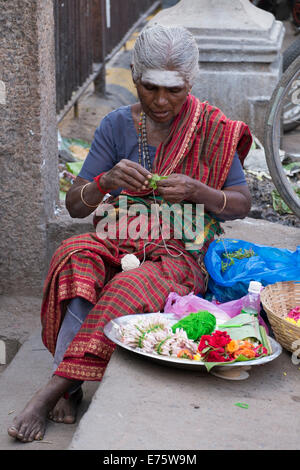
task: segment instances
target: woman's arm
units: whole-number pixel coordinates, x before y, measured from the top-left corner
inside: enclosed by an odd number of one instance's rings
[[[104,193],[100,192],[95,181],[91,182],[78,176],[69,190],[66,197],[66,206],[71,217],[76,218],[83,218],[91,214],[102,201],[104,194],[119,188],[123,188],[132,191],[136,191],[146,189],[151,176],[150,172],[137,163],[126,159],[123,159],[111,169],[103,174],[100,179],[100,184],[101,188]]]
[[[82,218],[86,217],[93,212],[103,199],[104,195],[98,190],[96,182],[92,182],[80,177],[78,175],[73,184],[67,193],[66,198],[66,207],[69,213],[72,218]],[[88,203],[92,207],[87,206]],[[84,185],[86,187],[83,189]]]
[[[221,217],[224,220],[231,220],[246,217],[251,207],[251,196],[247,185],[233,186],[227,187],[223,190],[218,190],[210,187],[199,181],[193,179],[185,175],[179,174],[171,174],[168,178],[157,183],[157,188],[161,196],[167,201],[171,203],[178,203],[184,201],[188,201],[205,205],[205,210]]]

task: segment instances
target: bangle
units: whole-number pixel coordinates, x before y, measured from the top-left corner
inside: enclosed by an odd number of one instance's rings
[[[86,187],[87,186],[91,183],[88,183],[82,186],[80,194],[81,200],[85,206],[92,208],[94,208],[98,207],[100,203],[99,203],[96,205],[91,205],[86,202],[83,197],[83,192]]]
[[[95,177],[94,180],[96,183],[99,191],[104,195],[106,195],[108,191],[103,190],[100,185],[100,179],[104,173],[105,173],[107,172],[102,172],[102,173]]]
[[[224,210],[226,206],[227,200],[227,198],[225,193],[222,189],[221,191],[223,195],[223,205],[220,211],[214,213],[218,214],[221,214]]]

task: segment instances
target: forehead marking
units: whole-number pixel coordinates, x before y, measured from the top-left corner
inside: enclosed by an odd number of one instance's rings
[[[141,80],[150,83],[154,85],[168,87],[179,87],[184,86],[185,82],[181,74],[177,71],[167,70],[151,69],[147,69],[142,75]]]

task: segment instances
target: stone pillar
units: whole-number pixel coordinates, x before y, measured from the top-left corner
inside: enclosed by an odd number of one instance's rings
[[[222,109],[225,114],[232,119],[242,120],[248,124],[255,135],[262,141],[264,124],[265,107],[279,79],[282,69],[282,57],[280,51],[284,34],[284,28],[281,22],[275,20],[272,14],[258,8],[247,0],[181,0],[178,4],[157,14],[151,21],[166,25],[179,24],[187,28],[194,36],[199,47],[200,57],[199,63],[200,71],[199,79],[193,88],[193,93],[203,101],[207,100],[212,104]]]
[[[0,115],[1,128],[0,139],[0,207],[1,214],[0,265],[0,293],[41,293],[42,283],[48,268],[47,249],[47,222],[54,215],[59,194],[57,136],[57,130],[55,104],[56,99],[55,80],[54,29],[53,0],[6,0],[1,11],[1,53],[0,80],[1,86]]]

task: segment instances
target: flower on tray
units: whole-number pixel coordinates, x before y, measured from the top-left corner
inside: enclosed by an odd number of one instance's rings
[[[291,309],[288,314],[285,320],[297,326],[300,326],[300,306],[296,306],[296,307]]]
[[[202,357],[205,362],[225,362],[233,359],[232,358],[231,355],[226,351],[225,346],[230,343],[231,339],[225,330],[223,332],[216,330],[213,334],[209,335],[203,335],[200,340],[198,351]]]
[[[198,346],[198,351],[205,362],[227,362],[237,360],[241,356],[245,357],[248,359],[259,357],[262,355],[268,354],[267,350],[262,344],[256,345],[249,340],[232,340],[225,330],[222,332],[217,330],[211,335],[203,335]]]
[[[267,349],[254,338],[247,338],[243,340],[235,340],[231,338],[227,331],[216,330],[212,334],[206,335],[202,335],[199,343],[188,338],[186,331],[178,327],[174,334],[167,317],[159,313],[150,317],[145,316],[133,321],[129,321],[119,329],[120,339],[122,343],[127,345],[132,348],[142,350],[147,353],[176,358],[214,363],[222,363],[256,358],[268,354]]]
[[[182,349],[177,353],[177,357],[180,358],[189,359],[193,360],[194,359],[194,355],[187,349]]]

